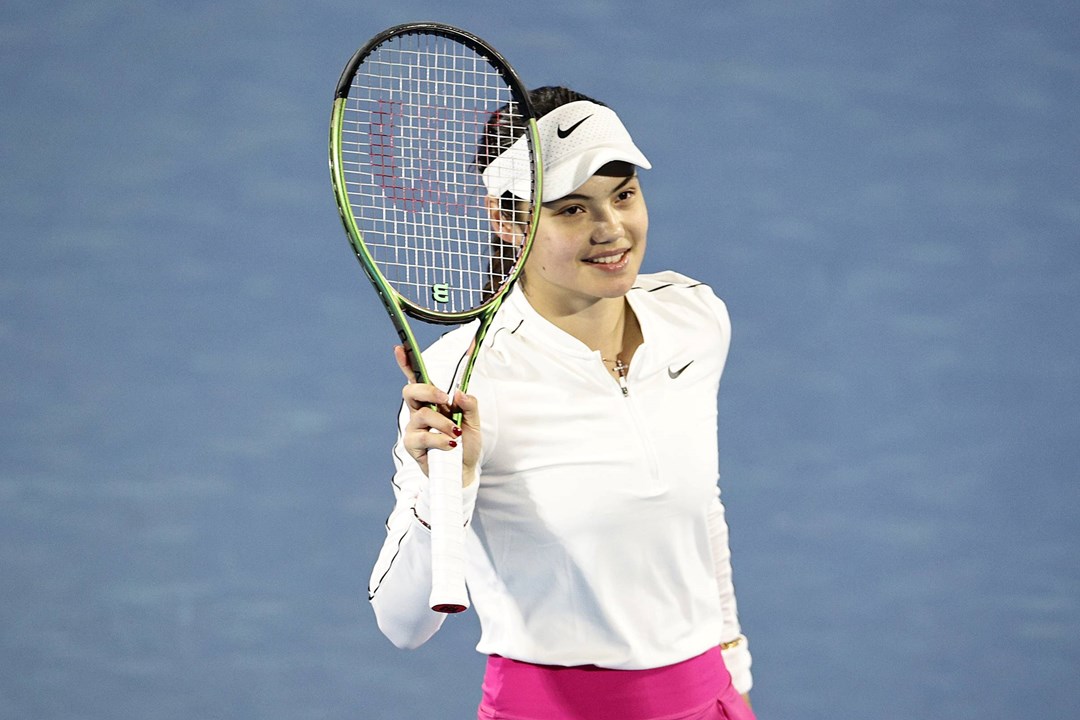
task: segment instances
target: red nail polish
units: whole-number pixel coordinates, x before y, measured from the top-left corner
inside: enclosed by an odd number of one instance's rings
[[[455,436],[459,437],[461,436],[463,432],[461,428],[456,426],[454,426],[452,431]]]
[[[458,443],[454,440],[449,440],[448,444],[450,448],[456,448]]]

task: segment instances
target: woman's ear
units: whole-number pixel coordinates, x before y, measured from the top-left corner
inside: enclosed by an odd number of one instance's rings
[[[522,245],[524,241],[524,223],[515,220],[513,216],[519,214],[515,212],[507,213],[502,209],[500,199],[488,195],[485,199],[485,204],[494,233],[498,236],[501,241],[507,244],[518,246]]]

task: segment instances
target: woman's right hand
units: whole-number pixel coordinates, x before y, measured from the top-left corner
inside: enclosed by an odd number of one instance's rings
[[[431,384],[417,383],[408,355],[403,346],[397,345],[394,349],[395,359],[408,381],[401,394],[409,412],[409,421],[404,431],[403,444],[407,451],[416,461],[427,476],[428,472],[427,456],[429,451],[445,451],[462,442],[463,458],[463,486],[469,486],[477,477],[476,466],[479,459],[481,439],[478,404],[475,397],[456,391],[452,402],[446,393]],[[460,427],[454,425],[451,416],[455,410],[461,410],[462,416]]]

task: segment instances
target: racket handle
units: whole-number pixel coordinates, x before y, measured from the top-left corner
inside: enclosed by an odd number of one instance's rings
[[[430,520],[432,547],[432,588],[429,600],[432,610],[447,613],[458,613],[468,608],[469,602],[465,584],[464,557],[465,524],[462,499],[462,482],[463,450],[460,444],[450,451],[432,450],[427,454],[430,485],[429,496],[431,516]]]

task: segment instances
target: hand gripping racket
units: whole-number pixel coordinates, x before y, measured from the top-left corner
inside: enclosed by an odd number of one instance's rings
[[[329,140],[331,177],[341,218],[356,256],[381,299],[408,354],[418,382],[431,382],[407,317],[438,324],[458,324],[479,318],[475,339],[448,390],[465,390],[489,324],[522,267],[536,229],[541,189],[539,138],[527,92],[508,63],[489,45],[467,32],[438,23],[418,23],[392,27],[374,37],[350,59],[337,86]],[[432,563],[431,608],[441,612],[460,612],[469,606],[464,579],[464,520],[462,506],[462,446],[452,451],[429,451]],[[504,153],[495,169],[518,179],[517,187],[531,186],[531,197],[502,203],[505,211],[513,214],[496,235],[480,171],[500,152],[492,132],[525,136],[528,152]]]

